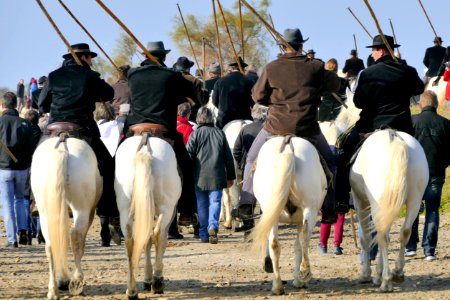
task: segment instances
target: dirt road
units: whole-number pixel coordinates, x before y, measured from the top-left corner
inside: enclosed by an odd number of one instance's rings
[[[286,295],[281,297],[274,297],[270,294],[272,275],[262,272],[262,261],[254,256],[250,249],[250,244],[243,242],[243,234],[224,230],[219,231],[219,244],[215,245],[201,243],[193,238],[185,229],[185,240],[170,242],[166,252],[164,276],[166,280],[165,294],[161,295],[163,299],[296,299],[304,298],[313,299],[327,298],[336,299],[450,299],[450,214],[441,216],[440,232],[438,247],[438,260],[433,262],[424,262],[422,250],[419,246],[418,257],[407,259],[405,270],[406,278],[404,284],[394,284],[394,292],[390,294],[379,293],[376,287],[369,284],[362,285],[357,282],[360,267],[359,262],[358,251],[353,244],[349,222],[345,224],[344,255],[338,256],[331,254],[320,255],[317,249],[318,227],[315,228],[310,247],[310,256],[314,278],[306,289],[296,289],[290,284],[294,262],[293,243],[294,231],[292,227],[286,226],[280,231],[282,252],[281,265],[282,279],[289,281],[285,287]],[[72,297],[67,293],[61,293],[62,299],[125,299],[127,266],[124,246],[113,245],[109,248],[99,247],[99,225],[97,219],[88,234],[86,252],[83,262],[86,283],[84,296]],[[0,248],[0,299],[41,299],[46,297],[48,280],[48,266],[43,245],[34,244],[13,249]],[[393,267],[394,251],[398,250],[398,233],[401,220],[398,220],[392,230],[391,241],[390,262]],[[140,292],[140,298],[159,298],[149,292]],[[142,282],[143,276],[141,268],[138,280]],[[3,246],[6,239],[1,236],[0,242]],[[332,249],[332,238],[328,246]]]

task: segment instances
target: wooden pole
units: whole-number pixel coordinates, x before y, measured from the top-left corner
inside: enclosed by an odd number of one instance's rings
[[[222,17],[223,23],[227,33],[232,49],[234,55],[238,65],[239,69],[239,71],[242,73],[240,74],[244,74],[244,71],[242,67],[238,56],[233,43],[229,29],[223,11],[222,7],[219,0],[217,0],[218,7]]]
[[[355,34],[353,34],[354,44],[357,56],[356,54],[356,57],[358,57],[358,50],[357,45],[356,38]]]
[[[63,42],[66,46],[68,50],[78,65],[82,65],[81,61],[80,60],[76,54],[74,52],[70,44],[63,35],[47,11],[40,0],[36,0],[36,1],[44,14],[47,18]]]
[[[215,0],[212,0],[212,4],[214,17],[216,32],[217,41],[218,47],[219,58],[220,66],[220,76],[222,76],[223,62],[221,50],[221,46],[220,37],[218,26],[217,18],[215,6]]]
[[[434,33],[437,38],[438,36],[434,27],[432,24],[430,19],[421,1],[422,0],[418,0],[420,5],[421,6],[424,13]]]
[[[240,30],[241,48],[241,52],[242,58],[245,62],[245,53],[244,40],[243,25],[242,10],[242,6],[240,1],[238,0],[239,15],[240,23]]]
[[[274,35],[277,39],[279,41],[287,48],[294,52],[296,52],[292,47],[292,46],[288,44],[280,34],[266,21],[260,16],[252,6],[250,6],[246,0],[240,0],[257,18],[261,21],[266,28],[268,30],[274,34]]]
[[[397,40],[394,29],[393,24],[390,18],[389,20],[391,29],[393,36],[395,45],[396,44],[398,44],[397,41]],[[401,54],[398,48],[396,49],[399,56],[400,58],[401,56]]]
[[[99,44],[96,40],[82,24],[75,16],[68,7],[64,4],[62,0],[58,0],[61,5],[74,20],[89,37],[105,56],[110,62],[117,71],[121,75],[126,78],[126,76],[118,67]]]
[[[121,22],[119,18],[100,0],[95,0],[122,28],[133,40],[141,49],[149,59],[153,61],[156,65],[161,65],[159,62],[143,45],[125,25],[123,22]]]
[[[206,60],[205,38],[203,36],[202,38],[202,71],[203,87],[205,90],[206,86],[206,64],[205,60]]]
[[[192,44],[188,30],[184,20],[184,18],[182,14],[181,9],[178,3],[177,5],[180,16],[181,19],[186,33],[186,35],[188,39],[193,56],[198,69],[201,70],[200,65],[198,62],[194,49]]]
[[[18,161],[18,160],[15,156],[6,145],[0,138],[0,146],[14,162],[15,163],[19,162]]]
[[[285,52],[283,47],[280,47],[282,46],[278,44],[278,41],[272,32],[269,29],[269,32],[270,34],[277,44],[278,45],[281,52]],[[269,14],[269,18],[271,25],[274,30],[276,30],[271,14]]]
[[[372,36],[364,26],[353,12],[349,6],[348,8],[347,8],[352,15],[364,30],[368,35],[372,40],[373,38]]]
[[[385,35],[384,35],[376,17],[374,12],[371,7],[368,1],[369,0],[364,0],[365,3],[368,8],[371,15],[374,20],[375,24],[380,35],[385,45],[391,56],[395,62],[398,62],[397,58],[396,58],[392,49],[386,39]]]
[[[81,60],[78,57],[73,50],[70,44],[67,40],[63,35],[45,8],[40,0],[36,0],[39,6],[53,27],[57,33],[68,49],[70,53],[78,65],[82,66]],[[109,108],[104,101],[101,101],[101,102],[111,118],[115,120],[115,117]]]

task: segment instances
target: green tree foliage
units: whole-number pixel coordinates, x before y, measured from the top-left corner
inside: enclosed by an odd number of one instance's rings
[[[263,24],[246,7],[242,5],[242,14],[244,33],[244,59],[247,64],[252,64],[258,67],[262,66],[267,62],[268,56],[267,44],[274,43]],[[211,3],[210,8],[211,14],[205,21],[193,15],[188,15],[184,16],[185,21],[198,62],[202,69],[202,38],[206,38],[205,57],[206,66],[213,62],[219,62],[219,56],[214,17]],[[233,43],[238,55],[242,56],[242,47],[240,35],[240,19],[237,1],[231,10],[223,9]],[[175,26],[173,31],[170,33],[172,39],[181,53],[193,60],[192,51],[189,44],[185,29],[180,17],[176,16],[173,21]],[[219,9],[216,3],[216,12],[219,31],[222,55],[224,64],[235,59],[233,53]],[[269,21],[267,10],[270,4],[270,0],[263,0],[257,5],[251,4],[265,20]]]
[[[117,39],[115,47],[110,56],[111,58],[118,67],[128,64],[128,65],[132,65],[133,56],[136,55],[137,47],[133,40],[124,32],[122,32]],[[118,80],[119,74],[109,60],[99,57],[98,57],[93,60],[93,69],[102,74],[103,77],[111,84]]]

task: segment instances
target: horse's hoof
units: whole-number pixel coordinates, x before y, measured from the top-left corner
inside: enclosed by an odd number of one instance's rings
[[[358,281],[360,282],[358,283],[364,284],[368,283],[372,283],[372,279],[371,276],[367,276],[361,275],[363,276],[360,276]]]
[[[232,226],[224,226],[225,229],[230,230],[232,229]]]
[[[305,284],[309,282],[312,278],[312,274],[309,270],[307,271],[301,271],[299,277],[299,279],[300,281],[305,283]]]
[[[393,274],[392,277],[392,281],[396,282],[397,283],[403,283],[405,281],[405,277],[404,274]]]
[[[272,294],[275,295],[279,296],[280,295],[284,295],[285,293],[284,288],[277,290],[272,289]]]
[[[305,288],[307,287],[307,283],[305,282],[303,282],[299,280],[295,279],[294,281],[293,279],[292,285],[297,288]]]
[[[377,286],[381,285],[381,279],[380,277],[376,277],[374,278],[373,279],[373,284]]]
[[[162,277],[155,277],[153,280],[151,288],[152,288],[152,293],[157,294],[163,294],[164,292],[164,286],[165,288],[164,282],[164,278]]]
[[[137,300],[139,299],[138,294],[135,290],[133,294],[135,295],[130,295],[128,290],[126,291],[127,297],[128,299],[131,300]]]
[[[380,287],[380,291],[383,292],[391,292],[393,291],[393,287],[391,282],[383,282]]]
[[[152,287],[152,283],[150,282],[144,282],[143,285],[143,289],[147,291],[151,291]]]
[[[271,256],[266,256],[264,260],[264,264],[263,268],[265,272],[269,273],[273,273],[273,266],[272,261],[270,257]]]
[[[74,280],[70,282],[69,287],[69,291],[71,295],[75,296],[80,295],[83,293],[84,283],[82,280]]]
[[[59,298],[59,296],[58,295],[53,293],[54,292],[48,292],[47,297],[47,299],[54,300],[58,300]]]
[[[58,283],[58,289],[62,291],[66,291],[69,290],[69,285],[70,281],[68,280],[59,280]]]

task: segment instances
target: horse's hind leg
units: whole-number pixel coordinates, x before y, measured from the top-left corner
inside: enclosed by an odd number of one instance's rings
[[[75,268],[74,273],[69,285],[69,290],[72,295],[80,295],[83,291],[84,280],[84,276],[81,267],[81,260],[84,254],[85,246],[85,240],[90,223],[91,215],[90,211],[89,217],[86,213],[81,213],[78,215],[74,215],[74,226],[70,234],[72,251],[74,256]]]
[[[296,256],[296,269],[300,271],[296,275],[294,272],[294,280],[293,285],[297,287],[302,288],[306,287],[307,283],[311,280],[312,276],[309,259],[309,243],[313,226],[314,226],[317,213],[317,211],[313,211],[306,209],[303,215],[303,219],[301,225],[298,226],[298,230],[296,242]],[[299,264],[299,270],[297,265],[297,264]]]
[[[224,227],[228,229],[232,228],[231,212],[232,202],[232,189],[233,187],[229,188],[224,189],[224,191],[222,195],[222,203],[223,208],[221,211],[221,215],[219,219],[224,221]]]
[[[126,293],[129,299],[138,299],[138,295],[134,273],[136,268],[137,270],[138,264],[133,262],[135,261],[133,255],[134,242],[133,235],[133,230],[132,232],[133,224],[131,220],[131,222],[127,221],[126,230],[126,234],[125,243],[128,261],[128,272],[127,285],[127,289]]]
[[[47,298],[50,299],[59,299],[59,294],[56,283],[55,268],[55,266],[51,249],[51,243],[50,245],[48,238],[45,247],[46,253],[49,263],[49,280]]]
[[[361,227],[362,234],[360,238],[361,246],[364,253],[364,258],[362,262],[362,269],[359,278],[359,283],[368,283],[372,282],[371,274],[370,261],[371,236],[370,231],[370,210],[368,202],[365,201],[363,202],[356,197],[355,193],[353,193],[353,197],[356,210],[358,216],[359,224]]]
[[[168,227],[171,219],[170,214],[162,212],[160,215],[156,226],[154,231],[155,251],[155,258],[154,271],[152,285],[152,292],[156,294],[160,294],[164,293],[164,288],[163,265],[163,258],[165,250],[167,246],[167,237]]]
[[[145,247],[145,252],[144,273],[144,290],[151,291],[152,287],[152,283],[153,273],[151,258],[151,253],[152,239],[151,237]]]
[[[393,289],[390,271],[389,269],[388,252],[388,245],[389,243],[388,233],[378,233],[377,238],[378,236],[378,241],[380,252],[380,263],[382,262],[381,266],[377,266],[377,272],[378,278],[380,275],[380,271],[382,271],[381,276],[381,283],[380,290],[383,292],[391,292]]]
[[[407,203],[406,208],[406,213],[405,220],[401,229],[400,234],[400,247],[398,256],[396,261],[394,270],[392,272],[392,280],[396,282],[404,282],[404,273],[403,268],[404,270],[405,260],[404,255],[405,247],[409,239],[411,232],[412,225],[417,215],[419,210],[419,206],[415,203]],[[421,199],[418,196],[417,199]]]
[[[269,252],[273,267],[273,280],[272,293],[276,295],[284,295],[284,287],[281,279],[279,266],[280,248],[278,238],[278,227],[276,224],[272,229],[269,236]]]

